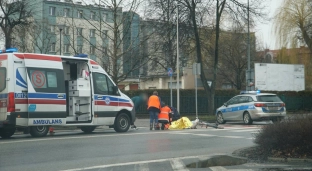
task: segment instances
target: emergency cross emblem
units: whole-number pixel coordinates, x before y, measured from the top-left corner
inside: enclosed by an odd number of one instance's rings
[[[108,106],[110,104],[110,100],[109,97],[107,97],[105,98],[105,102]]]

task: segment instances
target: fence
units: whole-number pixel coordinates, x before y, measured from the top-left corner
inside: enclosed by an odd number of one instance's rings
[[[312,97],[306,96],[293,96],[279,95],[282,100],[286,105],[287,112],[288,111],[312,111]],[[181,96],[180,99],[180,113],[183,114],[192,114],[196,112],[195,103],[195,97],[193,96]],[[199,98],[198,96],[198,113],[199,115],[204,114],[208,114],[208,99],[209,98],[200,96]],[[215,109],[216,109],[221,106],[231,98],[234,96],[215,96]],[[140,107],[140,109],[136,112],[139,114],[147,114],[146,106],[144,105]],[[161,96],[161,100],[165,102],[169,105],[170,105],[170,96]],[[176,96],[173,96],[173,106],[176,107],[177,102],[176,104],[177,99]]]

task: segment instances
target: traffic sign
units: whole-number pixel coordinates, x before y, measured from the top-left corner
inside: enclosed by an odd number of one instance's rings
[[[172,77],[173,72],[172,68],[168,68],[168,76],[171,77]]]

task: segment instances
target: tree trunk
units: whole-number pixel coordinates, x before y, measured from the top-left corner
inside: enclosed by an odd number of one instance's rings
[[[202,63],[203,63],[202,61],[201,46],[200,39],[197,26],[195,14],[196,14],[195,9],[195,4],[194,0],[192,0],[192,7],[190,10],[192,22],[194,30],[196,47],[197,63],[200,63],[201,67],[201,72],[200,77],[206,93],[208,97],[208,110],[209,114],[213,114],[214,112],[213,113],[214,105],[214,101],[212,96],[211,98],[211,90],[208,85],[206,76],[205,75]]]
[[[214,63],[213,74],[213,78],[211,86],[210,97],[211,98],[209,98],[211,102],[209,112],[211,114],[215,113],[214,112],[215,105],[214,102],[215,92],[217,76],[218,66],[219,48],[219,44],[220,26],[220,21],[221,17],[226,1],[227,0],[223,0],[221,4],[219,4],[219,0],[217,0],[216,20],[216,32],[215,49]]]
[[[12,42],[11,33],[12,33],[10,29],[9,29],[5,31],[4,30],[5,40],[5,48],[7,49],[12,47]]]
[[[309,49],[312,54],[312,40],[306,30],[303,26],[300,27],[302,34],[303,38]]]

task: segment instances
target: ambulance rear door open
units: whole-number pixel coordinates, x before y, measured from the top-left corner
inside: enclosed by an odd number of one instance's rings
[[[66,100],[65,87],[64,74],[61,57],[59,57],[37,54],[24,54],[24,58],[26,69],[27,74],[27,78],[28,102],[28,126],[53,125],[66,125]]]

